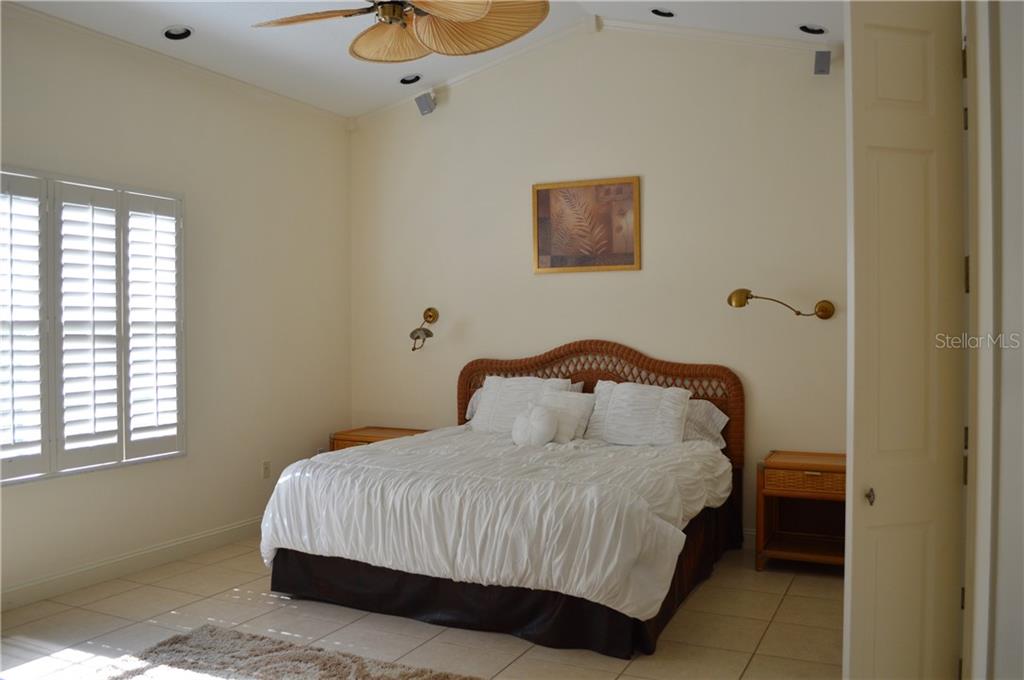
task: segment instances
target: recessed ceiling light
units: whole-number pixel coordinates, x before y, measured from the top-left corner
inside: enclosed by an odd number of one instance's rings
[[[177,41],[186,39],[192,35],[192,30],[190,27],[182,25],[173,25],[166,28],[163,34],[166,39]]]
[[[404,85],[410,85],[416,83],[420,81],[422,76],[418,74],[409,74],[400,78],[400,83]]]
[[[675,16],[675,13],[669,10],[660,8],[651,9],[651,13],[658,17],[665,18],[671,18]]]
[[[802,24],[798,27],[801,32],[812,35],[822,35],[827,33],[827,29],[821,25],[813,24]]]

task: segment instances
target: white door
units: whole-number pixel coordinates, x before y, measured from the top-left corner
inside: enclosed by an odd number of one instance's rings
[[[850,256],[850,333],[848,375],[848,463],[844,673],[853,677],[904,678],[955,678],[959,659],[962,538],[962,452],[964,417],[964,351],[942,347],[946,336],[957,337],[964,331],[964,237],[960,4],[952,2],[853,2],[847,8],[848,203]]]

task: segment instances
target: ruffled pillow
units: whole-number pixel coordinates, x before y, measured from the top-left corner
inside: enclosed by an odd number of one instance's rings
[[[536,377],[520,377],[506,378],[498,376],[487,376],[481,389],[482,394],[469,425],[471,429],[479,432],[510,433],[515,419],[531,403],[536,404],[544,393],[551,391],[568,391],[570,387],[570,379],[544,379]]]
[[[683,434],[683,441],[698,440],[710,442],[717,448],[724,449],[726,445],[724,438],[721,433],[730,418],[711,402],[706,400],[692,399],[689,402]]]
[[[521,446],[525,445],[542,446],[552,441],[558,428],[558,419],[553,411],[545,407],[530,404],[526,410],[516,417],[512,429],[512,438],[514,443]]]
[[[681,442],[690,394],[689,390],[673,387],[668,388],[630,383],[616,383],[612,381],[599,381],[595,387],[596,403],[585,435],[587,439],[599,439],[613,444],[630,445],[665,445]]]

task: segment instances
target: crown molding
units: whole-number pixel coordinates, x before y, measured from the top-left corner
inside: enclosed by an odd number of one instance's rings
[[[736,33],[672,25],[654,24],[608,19],[598,15],[592,15],[540,40],[508,53],[500,59],[432,86],[432,91],[447,88],[474,78],[504,63],[574,34],[597,33],[609,31],[645,32],[658,33],[681,38],[711,42],[783,49],[804,52],[812,52],[825,49],[832,51],[834,60],[842,57],[843,41],[820,42]],[[358,131],[360,121],[411,104],[420,93],[370,111],[353,118],[349,131]]]
[[[834,51],[842,46],[842,40],[824,42],[820,42],[790,38],[780,38],[750,34],[719,31],[708,29],[687,27],[669,24],[659,24],[635,22],[603,18],[600,22],[603,30],[612,30],[661,33],[691,39],[722,43],[740,44],[803,51],[813,51],[827,49]]]

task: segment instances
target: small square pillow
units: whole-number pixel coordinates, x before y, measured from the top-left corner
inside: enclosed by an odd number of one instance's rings
[[[558,428],[558,419],[552,410],[542,406],[537,406],[530,404],[525,411],[516,417],[512,429],[512,439],[515,444],[521,446],[525,445],[542,446],[552,441]]]
[[[697,399],[690,399],[683,434],[683,440],[701,440],[711,442],[716,448],[723,449],[727,445],[721,433],[730,418],[710,401]]]
[[[471,430],[482,432],[510,433],[516,417],[525,410],[529,403],[537,403],[543,394],[550,391],[568,391],[570,387],[570,379],[545,379],[534,377],[523,377],[507,378],[495,376],[486,376],[483,387],[478,390],[481,394],[476,410],[470,423]]]
[[[555,442],[562,444],[583,436],[595,404],[595,396],[591,394],[586,394],[569,391],[567,392],[550,392],[543,395],[540,400],[539,404],[551,410],[556,416],[558,420],[558,427],[554,438]]]
[[[617,383],[610,381],[599,381],[595,389],[596,402],[586,433],[587,439],[599,439],[610,443],[628,445],[664,445],[681,442],[690,392],[681,388],[668,388],[632,383]]]

